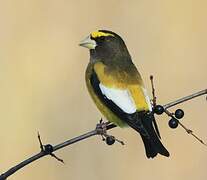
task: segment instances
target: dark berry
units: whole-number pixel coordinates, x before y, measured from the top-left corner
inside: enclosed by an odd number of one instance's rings
[[[44,146],[44,151],[48,153],[49,154],[53,152],[53,146],[50,144],[48,144]]]
[[[177,109],[175,112],[175,117],[179,119],[183,118],[184,114],[184,111],[181,109]]]
[[[172,120],[169,120],[168,124],[170,128],[174,128],[173,129],[178,127],[178,120],[174,118],[170,119]]]
[[[161,115],[164,111],[164,110],[163,106],[159,105],[156,105],[154,108],[154,112],[159,115]]]
[[[106,139],[106,143],[109,145],[113,145],[115,142],[115,137],[113,136],[107,136]]]

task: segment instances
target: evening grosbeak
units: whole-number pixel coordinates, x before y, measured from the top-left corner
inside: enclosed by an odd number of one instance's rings
[[[113,32],[106,30],[99,30],[91,33],[85,40],[81,41],[80,46],[87,47],[90,51],[90,60],[86,72],[85,77],[88,90],[95,104],[108,121],[109,121],[120,127],[129,126],[135,130],[140,134],[144,144],[147,158],[154,158],[158,153],[168,157],[169,153],[165,147],[161,143],[158,129],[152,111],[152,107],[141,77],[132,61],[131,57],[124,42],[120,36]]]

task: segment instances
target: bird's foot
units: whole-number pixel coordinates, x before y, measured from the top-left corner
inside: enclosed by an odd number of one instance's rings
[[[101,136],[103,141],[104,141],[109,145],[111,145],[115,143],[116,142],[121,143],[119,144],[124,145],[124,142],[118,139],[113,136],[108,134],[107,131],[107,126],[111,125],[113,124],[108,121],[109,122],[103,122],[103,119],[99,120],[101,121],[96,125],[96,128],[97,134]]]
[[[102,135],[107,133],[107,125],[111,124],[109,123],[111,122],[104,122],[102,118],[101,119],[97,125],[96,124],[96,128],[97,134],[98,134],[102,136]]]

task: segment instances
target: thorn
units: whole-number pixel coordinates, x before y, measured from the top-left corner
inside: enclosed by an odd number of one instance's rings
[[[58,157],[53,153],[50,153],[50,155],[58,161],[64,164],[66,163],[63,161],[64,160]]]
[[[118,140],[120,139],[115,138],[115,142],[116,141],[122,145],[125,145],[124,141]]]
[[[102,140],[103,141],[105,141],[106,140],[104,136],[102,135],[101,134]]]
[[[63,163],[64,163],[63,159],[62,159],[58,157],[53,153],[52,154],[53,150],[53,146],[51,144],[43,145],[39,131],[38,132],[38,139],[40,146],[41,151],[45,153],[45,154],[49,154],[50,155],[60,162]]]
[[[39,131],[38,132],[38,139],[40,146],[41,151],[44,151],[44,147],[42,143],[41,137]]]

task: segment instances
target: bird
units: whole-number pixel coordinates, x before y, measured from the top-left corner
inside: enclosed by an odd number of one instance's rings
[[[99,110],[108,121],[120,127],[130,127],[139,133],[143,141],[147,158],[153,158],[159,154],[168,157],[170,155],[167,149],[163,146],[157,124],[156,123],[151,102],[146,90],[141,76],[133,62],[126,45],[123,39],[117,33],[107,30],[96,30],[98,31],[91,32],[89,36],[82,40],[79,45],[88,49],[89,49],[90,59],[85,74],[86,85],[90,95]]]

